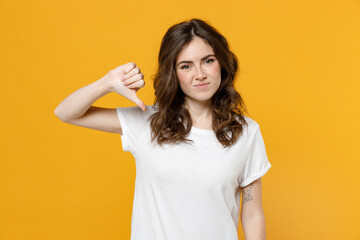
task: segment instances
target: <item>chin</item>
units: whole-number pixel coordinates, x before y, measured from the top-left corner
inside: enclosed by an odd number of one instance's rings
[[[201,102],[206,102],[211,101],[211,100],[213,96],[214,95],[209,95],[205,96],[190,96],[186,97],[189,99],[187,100]]]
[[[191,101],[202,102],[206,102],[211,101],[211,100],[215,94],[218,89],[217,87],[216,89],[212,89],[208,91],[192,91],[184,92],[184,95],[185,93],[187,99]]]

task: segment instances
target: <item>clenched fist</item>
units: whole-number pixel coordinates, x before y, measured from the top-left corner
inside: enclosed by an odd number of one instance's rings
[[[110,82],[111,90],[123,96],[136,104],[144,111],[146,111],[146,106],[142,100],[140,100],[136,94],[137,91],[145,85],[144,79],[144,75],[136,65],[135,63],[131,62],[120,66],[108,72],[104,77]]]

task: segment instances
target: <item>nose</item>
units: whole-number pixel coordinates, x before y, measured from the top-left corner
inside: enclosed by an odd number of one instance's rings
[[[196,80],[200,80],[200,81],[206,78],[206,74],[205,73],[201,67],[199,67],[196,73],[196,77],[195,78]]]

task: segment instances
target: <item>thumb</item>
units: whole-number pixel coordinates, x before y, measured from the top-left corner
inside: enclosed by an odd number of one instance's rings
[[[136,94],[133,94],[131,98],[132,101],[136,104],[145,112],[146,110],[146,106],[144,102],[139,98],[138,97]]]

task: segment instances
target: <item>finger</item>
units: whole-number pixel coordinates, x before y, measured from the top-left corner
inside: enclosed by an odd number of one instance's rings
[[[113,70],[117,72],[121,72],[125,74],[126,73],[128,72],[135,67],[136,67],[136,64],[132,62],[128,62],[130,63],[127,63],[123,65],[121,65],[117,67],[114,69]]]
[[[136,75],[128,79],[126,79],[123,81],[125,86],[127,86],[142,79],[143,79],[144,75],[145,74],[139,73],[141,74],[136,74]]]
[[[127,73],[131,70],[136,67],[136,64],[132,62],[131,61],[125,69],[125,73]]]
[[[138,97],[135,93],[134,95],[132,95],[130,100],[132,101],[137,105],[145,112],[146,110],[146,106],[144,102],[139,98]]]
[[[144,87],[145,83],[143,79],[141,79],[131,84],[127,85],[128,88],[133,89],[140,88]]]
[[[129,72],[125,74],[124,75],[124,79],[127,79],[135,75],[140,73],[141,72],[139,68],[137,67],[134,68]]]

